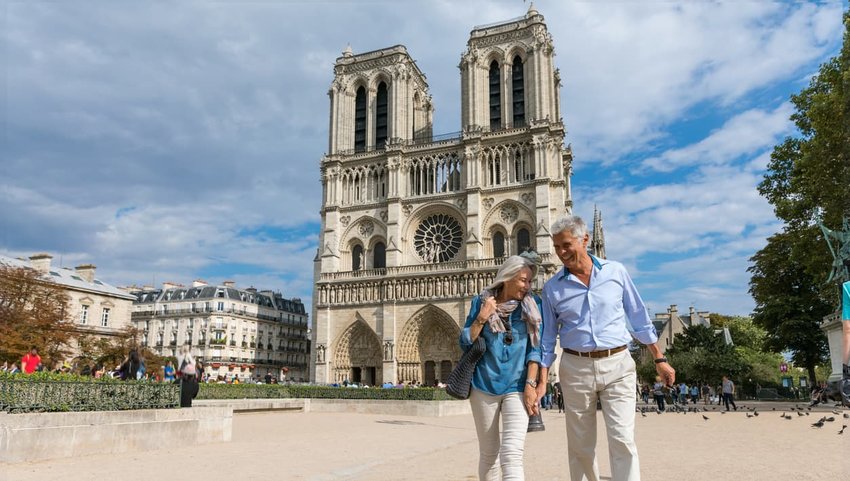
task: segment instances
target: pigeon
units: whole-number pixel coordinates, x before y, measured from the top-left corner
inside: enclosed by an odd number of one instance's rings
[[[705,415],[702,415],[702,418],[707,421],[707,420],[711,419]],[[843,432],[843,429],[842,430]]]
[[[748,418],[752,418],[753,416],[752,414],[748,413],[746,413],[746,417]]]
[[[836,415],[840,414],[840,412],[836,410],[833,410],[832,413]]]
[[[800,412],[795,413],[799,416],[797,417],[802,417],[805,415],[801,412]]]
[[[641,412],[642,417],[646,417],[646,416],[645,412]]]
[[[844,413],[843,416],[845,419],[850,418],[850,414],[846,413]]]
[[[847,427],[847,425],[843,425],[841,429],[838,433],[840,435],[842,435],[844,431]]]
[[[812,427],[816,427],[819,428],[823,427],[824,423],[822,420],[820,420],[815,423],[812,424]]]
[[[835,420],[835,418],[833,417],[825,417],[824,420],[828,422],[834,422]]]
[[[721,411],[721,414],[726,414],[726,411]]]
[[[811,414],[808,412],[806,412],[805,415],[808,416]]]
[[[758,411],[754,408],[753,413],[754,416],[759,416],[759,415]]]

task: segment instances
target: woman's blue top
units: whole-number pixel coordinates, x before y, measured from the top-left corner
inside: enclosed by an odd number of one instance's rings
[[[492,395],[501,395],[513,392],[523,392],[526,382],[528,362],[541,362],[542,346],[532,347],[528,334],[527,323],[522,320],[522,304],[512,312],[510,317],[513,340],[510,346],[504,343],[505,333],[493,333],[488,324],[484,325],[480,335],[485,337],[486,351],[478,363],[473,375],[472,386],[476,389]],[[480,310],[481,304],[480,295],[472,299],[470,311],[460,336],[460,346],[465,353],[472,345],[470,329]],[[540,298],[533,296],[538,308],[542,311]],[[539,337],[542,337],[543,326],[542,319],[539,326]]]

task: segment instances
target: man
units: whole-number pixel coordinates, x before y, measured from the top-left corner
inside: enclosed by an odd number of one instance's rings
[[[38,350],[36,346],[32,346],[31,350],[22,357],[21,362],[21,370],[26,374],[31,374],[36,371],[36,370],[41,363],[41,359],[38,354]]]
[[[722,376],[722,392],[723,400],[726,410],[729,411],[730,402],[735,412],[737,409],[733,398],[735,391],[735,384],[726,376]]]
[[[587,251],[589,237],[586,224],[578,216],[569,216],[554,223],[551,232],[554,250],[565,267],[545,284],[542,295],[544,328],[542,341],[543,351],[541,379],[547,379],[549,368],[556,358],[555,345],[558,336],[564,352],[561,358],[559,375],[565,403],[570,479],[599,481],[599,473],[595,455],[596,439],[596,402],[600,399],[607,432],[613,481],[634,481],[640,479],[639,462],[634,436],[636,370],[634,362],[627,347],[633,337],[645,345],[655,360],[657,372],[664,384],[671,385],[675,382],[675,372],[657,346],[657,335],[646,308],[625,268],[620,263],[591,257]],[[538,396],[544,395],[538,386]]]

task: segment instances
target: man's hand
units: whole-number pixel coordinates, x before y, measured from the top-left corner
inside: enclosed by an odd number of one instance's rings
[[[539,413],[537,393],[537,390],[530,385],[526,383],[523,395],[523,400],[524,404],[529,416],[532,416]]]
[[[662,379],[667,386],[671,386],[675,381],[675,371],[673,367],[667,362],[662,362],[660,363],[656,363],[656,370],[658,374]]]
[[[538,382],[538,386],[536,388],[536,394],[538,403],[539,405],[540,400],[545,396],[546,392],[546,383],[545,381],[543,382]]]

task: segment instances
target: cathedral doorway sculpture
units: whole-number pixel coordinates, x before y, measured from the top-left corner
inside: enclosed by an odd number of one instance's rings
[[[353,322],[339,338],[334,353],[333,365],[334,381],[341,383],[345,381],[372,386],[382,384],[382,350],[380,342],[374,331],[363,321],[359,319]]]
[[[461,355],[458,340],[460,332],[458,325],[447,313],[432,305],[428,305],[414,315],[404,326],[398,349],[398,374],[399,382],[408,383],[421,383],[425,385],[434,385],[436,381],[444,381]]]

